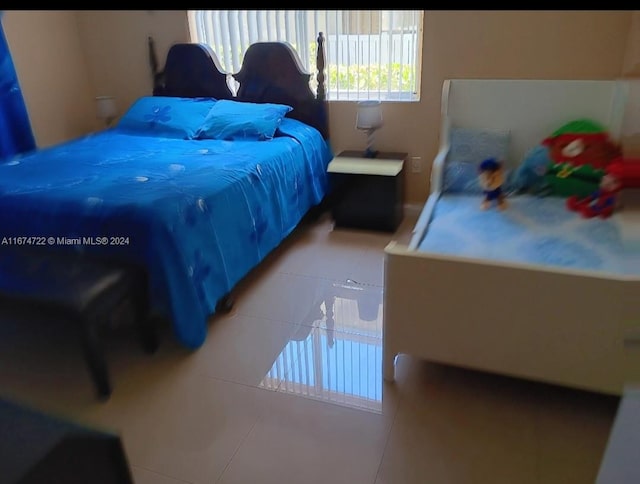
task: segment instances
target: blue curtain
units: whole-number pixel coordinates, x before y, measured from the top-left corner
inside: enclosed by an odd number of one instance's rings
[[[2,20],[3,12],[0,11],[0,162],[16,154],[32,150],[36,146],[24,100],[20,89],[16,72],[2,26]]]

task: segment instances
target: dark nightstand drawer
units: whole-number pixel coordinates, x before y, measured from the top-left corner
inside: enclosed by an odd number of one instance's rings
[[[362,158],[359,152],[341,152],[331,163],[328,170],[331,177],[335,195],[332,207],[332,214],[336,227],[346,227],[393,232],[397,229],[403,218],[404,178],[404,163],[407,153],[381,153],[374,159]]]

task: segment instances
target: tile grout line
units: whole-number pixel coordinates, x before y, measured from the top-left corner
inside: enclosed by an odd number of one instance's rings
[[[280,389],[285,382],[288,375],[289,370],[292,370],[300,358],[301,356],[301,350],[299,347],[296,353],[294,361],[293,361],[289,367],[289,368],[285,369],[285,374],[284,379],[280,380],[275,390],[275,392],[284,393],[284,394],[288,394],[288,392],[284,391],[281,392]],[[312,326],[304,325],[311,328],[310,334],[315,330],[315,326]]]
[[[259,421],[260,422],[262,420],[265,414],[265,410],[260,409],[258,415],[253,424],[247,433],[242,439],[234,451],[231,457],[225,466],[219,477],[216,481],[216,484],[219,484],[222,480],[225,473],[236,455],[251,433]],[[239,385],[273,393],[278,393],[282,380],[278,385],[275,390],[270,390],[263,387],[259,387],[233,382],[228,383],[235,383]],[[295,358],[301,357],[299,351]],[[206,376],[209,378],[219,379],[218,378],[210,376]],[[280,392],[282,393],[287,394],[284,392]],[[227,380],[222,380],[227,382]]]
[[[318,279],[324,281],[328,281],[340,283],[345,283],[346,281],[331,277],[315,276],[293,272],[287,271],[282,271],[276,270],[277,273],[281,274],[290,275],[298,277],[302,277],[310,279]],[[383,289],[385,287],[382,285],[375,284],[371,283],[368,283],[356,282],[357,284],[373,288]]]
[[[393,416],[392,422],[390,426],[386,436],[384,448],[373,480],[372,484],[376,483],[378,479],[386,451],[389,444],[391,433],[396,422],[397,417],[400,409],[400,407],[404,400],[404,396],[400,395],[398,403]]]
[[[263,414],[258,415],[258,416],[249,430],[239,443],[231,456],[225,466],[220,475],[216,480],[216,484],[218,484],[223,480],[224,475],[231,463],[234,458],[253,430]]]
[[[302,398],[328,405],[331,405],[363,412],[377,414],[377,412],[373,412],[365,407],[346,405],[333,401],[329,401],[302,394],[292,393],[285,391],[281,391],[280,389],[286,379],[280,381],[275,389],[267,388],[263,386],[244,383],[208,374],[199,370],[194,370],[197,375],[204,378],[231,384],[262,391],[274,393],[279,393],[295,397]],[[292,364],[295,365],[301,356],[301,352],[297,351],[296,358]],[[314,330],[321,329],[327,329],[317,326],[309,326]],[[369,337],[372,339],[381,340],[381,337]],[[334,330],[339,333],[350,334],[338,330]],[[394,419],[397,412],[397,408],[394,414]]]
[[[323,404],[335,406],[368,413],[377,414],[373,412],[365,407],[360,407],[342,404],[338,402],[325,400],[308,395],[289,392],[285,390],[279,390],[286,381],[286,376],[285,379],[280,381],[275,391],[275,392],[294,397],[302,398]],[[292,363],[292,367],[299,361],[302,356],[302,350],[298,350],[295,361]],[[312,331],[315,331],[319,329],[327,329],[317,326],[312,326]],[[336,330],[339,334],[341,331]],[[372,338],[375,339],[382,339],[380,338]]]
[[[237,313],[243,317],[260,320],[265,320],[271,322],[290,325],[297,327],[302,326],[306,328],[318,329],[327,330],[328,328],[311,324],[299,323],[270,318],[269,317],[261,316],[250,315],[245,313]],[[338,328],[334,328],[333,331],[342,334],[350,335],[354,335],[380,340],[382,339],[382,335],[378,336],[375,336],[353,331],[346,331]]]
[[[264,410],[260,410],[253,424],[238,444],[222,471],[220,475],[215,482],[218,484],[222,479],[225,473],[232,461],[255,427],[257,423],[261,420],[264,414]],[[207,379],[211,379],[247,388],[270,393],[274,393],[278,390],[271,390],[264,387],[256,386],[233,381],[201,373],[197,373],[201,376]]]
[[[271,322],[286,324],[294,326],[302,326],[300,325],[308,326],[301,323],[297,323],[289,321],[278,319],[274,319],[270,317],[264,316],[258,316],[251,314],[245,313],[238,310],[237,314],[243,317],[259,320],[265,320]]]
[[[178,481],[178,482],[186,484],[194,484],[194,482],[193,481],[189,481],[181,478],[176,477],[151,469],[148,468],[144,466],[132,464],[129,464],[132,469],[134,468],[138,468],[150,473],[162,476],[172,480]]]
[[[198,376],[202,377],[206,379],[211,379],[220,382],[229,383],[227,384],[237,385],[246,388],[250,388],[255,390],[259,390],[269,392],[275,392],[275,390],[270,389],[260,386],[248,384],[223,378],[218,376],[214,376],[201,371],[202,370],[193,369],[194,373]]]

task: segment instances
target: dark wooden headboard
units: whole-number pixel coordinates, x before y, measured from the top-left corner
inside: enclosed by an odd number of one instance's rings
[[[274,103],[290,105],[293,109],[287,116],[299,120],[316,128],[326,140],[329,136],[325,80],[325,41],[322,31],[318,36],[316,64],[317,93],[313,92],[309,84],[312,75],[305,71],[299,56],[289,43],[281,42],[260,42],[252,44],[246,51],[240,71],[234,74],[225,73],[222,69],[215,53],[208,45],[199,43],[184,43],[174,44],[169,50],[164,68],[159,70],[153,39],[149,36],[149,54],[154,83],[153,95],[162,96],[191,97],[207,97],[257,103]],[[238,93],[233,93],[228,83],[230,77],[239,83]]]

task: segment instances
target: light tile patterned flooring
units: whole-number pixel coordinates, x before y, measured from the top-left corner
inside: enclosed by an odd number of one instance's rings
[[[26,327],[0,328],[0,394],[83,423],[120,433],[137,484],[215,483],[369,484],[454,483],[591,483],[595,479],[619,401],[615,398],[443,366],[399,356],[395,384],[383,383],[381,372],[383,269],[383,248],[393,238],[406,241],[416,217],[408,216],[396,235],[333,228],[328,215],[311,224],[305,224],[238,287],[236,304],[230,314],[211,319],[208,338],[201,349],[191,352],[180,347],[166,331],[158,354],[144,355],[125,332],[111,338],[107,349],[114,392],[109,402],[96,401],[77,343],[60,328],[42,327],[36,335]]]

